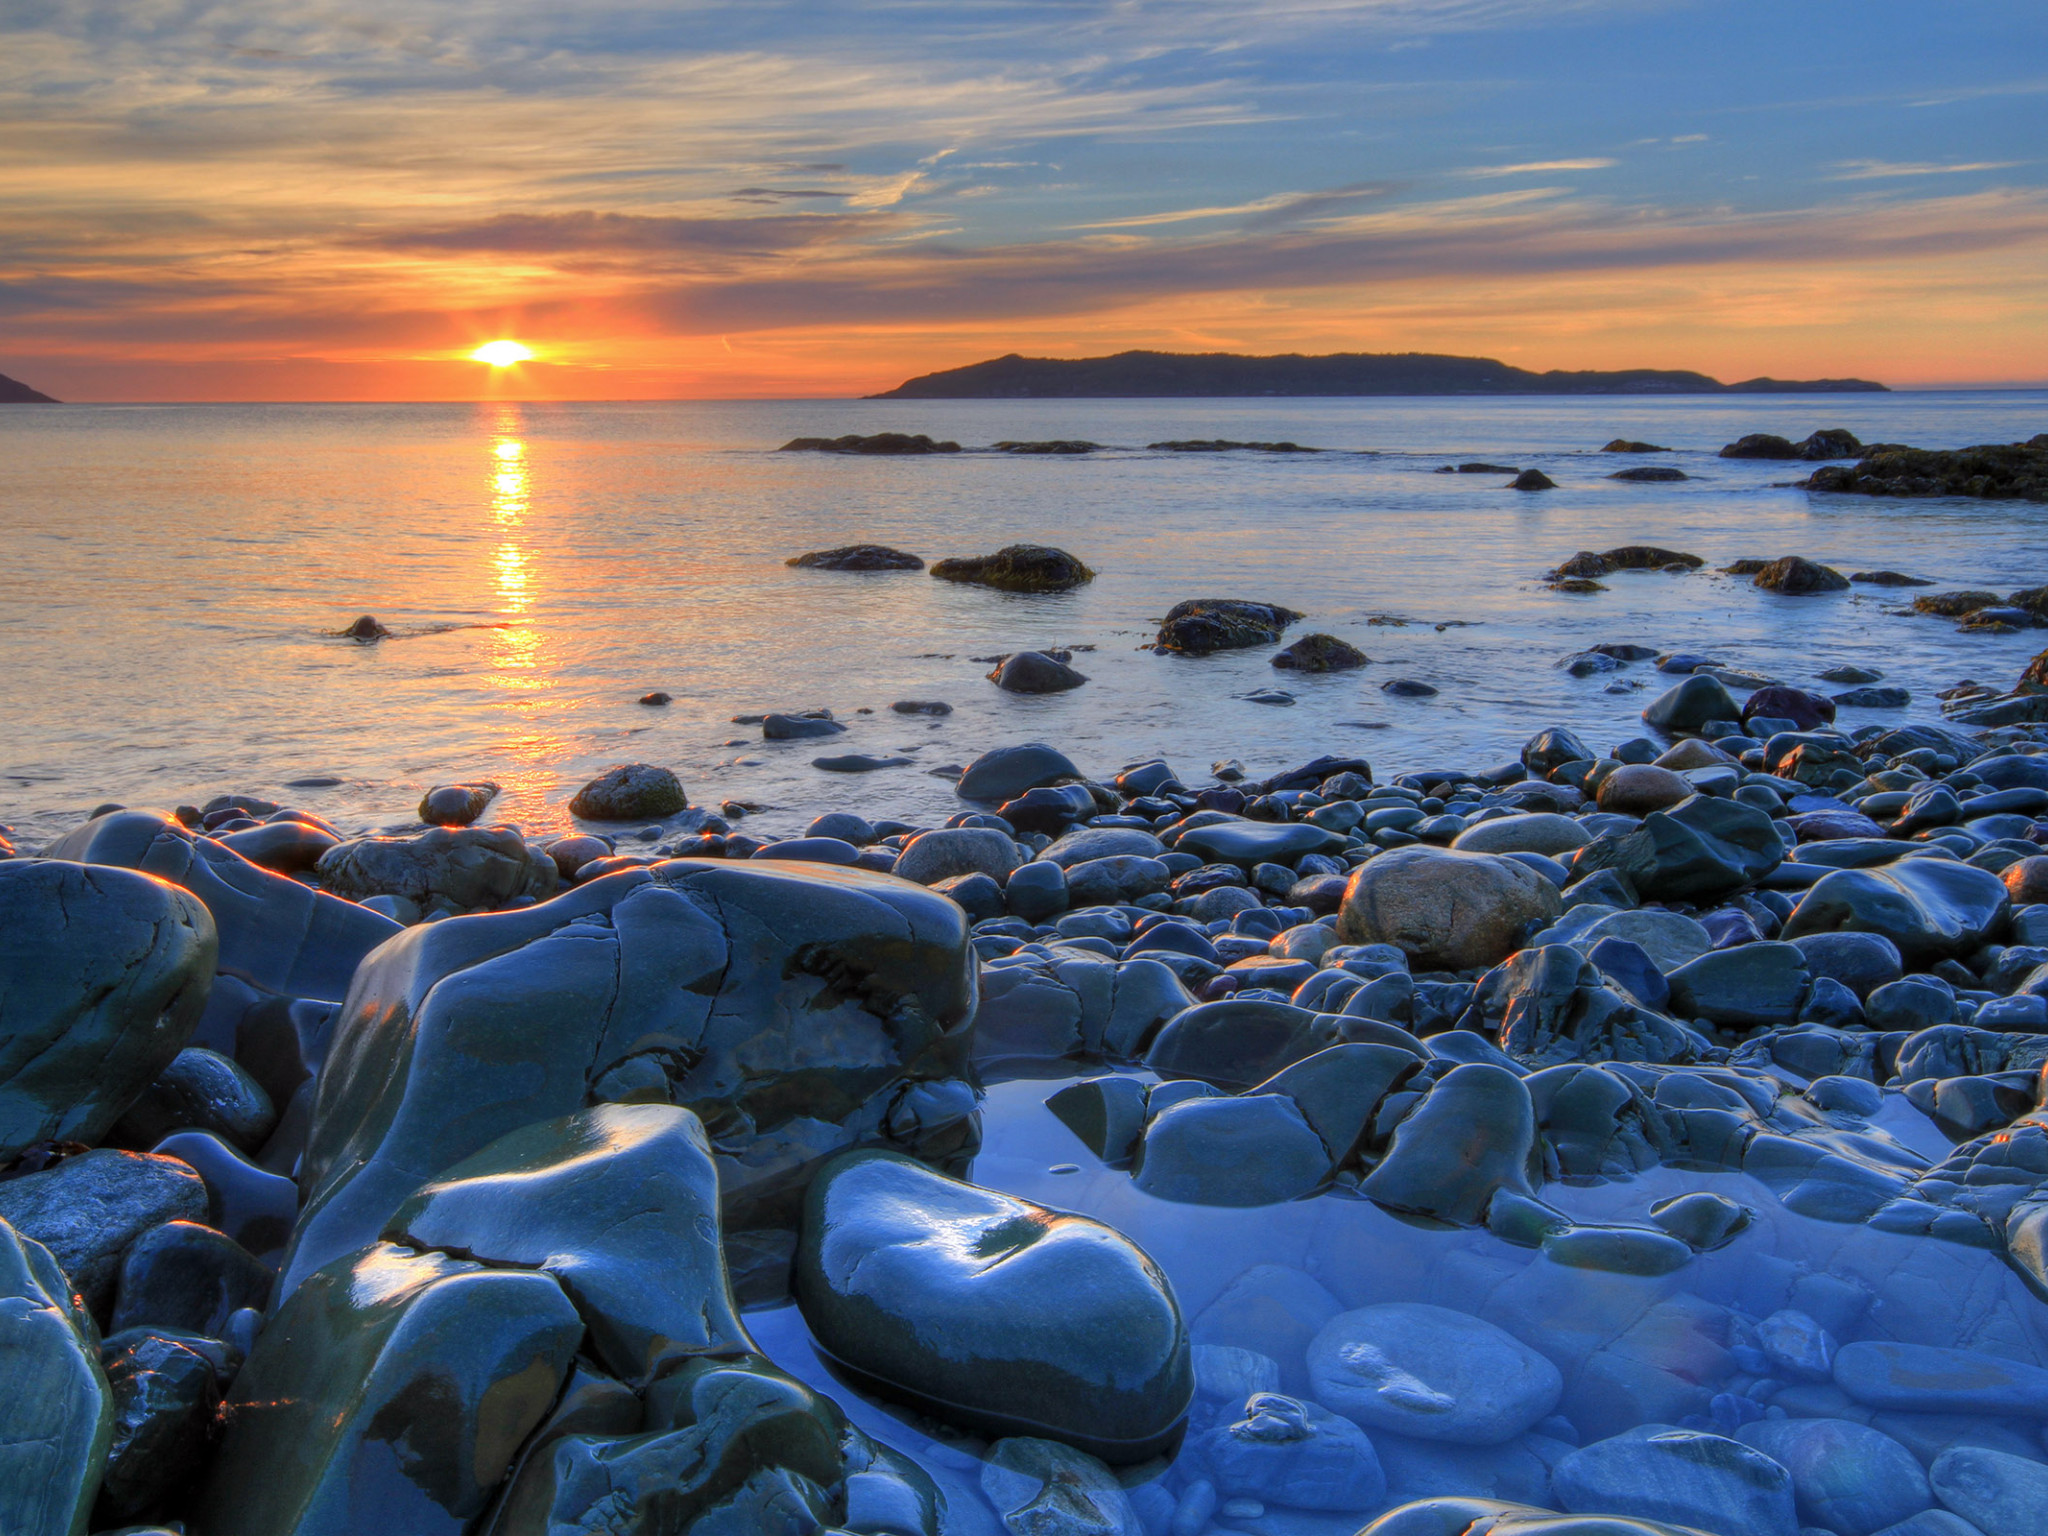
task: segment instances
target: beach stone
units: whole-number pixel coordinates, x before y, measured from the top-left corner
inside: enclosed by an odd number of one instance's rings
[[[665,1361],[691,1354],[744,1352],[751,1347],[730,1292],[719,1243],[718,1175],[702,1124],[689,1110],[659,1104],[610,1104],[523,1127],[449,1168],[405,1202],[386,1226],[388,1240],[417,1249],[441,1249],[492,1265],[537,1270],[554,1276],[588,1328],[584,1348],[606,1369],[625,1381],[646,1382]]]
[[[1455,1066],[1425,1094],[1418,1105],[1395,1127],[1389,1151],[1359,1187],[1366,1197],[1395,1210],[1467,1225],[1481,1221],[1492,1198],[1501,1191],[1530,1196],[1529,1167],[1535,1148],[1534,1112],[1528,1089],[1516,1073],[1482,1061]]]
[[[1032,788],[1081,777],[1080,771],[1066,755],[1045,744],[1029,743],[1023,745],[993,749],[972,761],[956,784],[956,794],[965,799],[999,803],[1017,798]]]
[[[1128,856],[1113,856],[1072,865],[1065,872],[1070,903],[1075,906],[1110,905],[1131,901],[1165,890],[1171,878],[1165,865],[1156,859]],[[1289,885],[1294,877],[1288,871]]]
[[[811,1172],[848,1145],[897,1143],[948,1158],[973,1128],[974,1093],[964,1083],[976,972],[964,914],[952,901],[886,874],[793,862],[674,860],[603,876],[536,907],[411,928],[367,962],[331,1037],[298,1179],[307,1201],[286,1264],[282,1290],[373,1241],[418,1186],[517,1128],[611,1102],[676,1103],[714,1125],[729,1256],[787,1239]]]
[[[560,874],[552,858],[529,844],[515,827],[438,826],[419,836],[371,837],[342,842],[323,855],[316,872],[332,894],[357,901],[380,895],[399,896],[425,911],[440,904],[468,912],[521,900],[543,901],[556,892]]]
[[[977,923],[1001,918],[1008,914],[1004,887],[987,874],[976,873],[952,877],[938,882],[930,888],[960,905],[971,921]]]
[[[2042,1529],[2044,1509],[2048,1509],[2048,1467],[2033,1459],[1960,1444],[1940,1454],[1929,1469],[1929,1482],[1942,1504],[1988,1536],[2030,1536]]]
[[[1317,673],[1350,670],[1370,664],[1370,658],[1357,648],[1334,636],[1318,633],[1300,638],[1274,656],[1271,663],[1275,668]]]
[[[2007,888],[2013,906],[2048,903],[2048,856],[2031,856],[2018,860],[2004,869],[2000,876]]]
[[[1145,1056],[1145,1065],[1164,1079],[1195,1079],[1232,1092],[1241,1092],[1266,1081],[1281,1070],[1340,1042],[1339,1020],[1285,1002],[1227,999],[1194,1005],[1175,1015],[1157,1034]]]
[[[1562,726],[1547,728],[1530,739],[1521,750],[1520,759],[1524,767],[1537,776],[1544,777],[1567,762],[1594,760],[1598,755],[1577,734]]]
[[[1243,1400],[1237,1418],[1214,1426],[1192,1448],[1192,1452],[1211,1473],[1219,1494],[1306,1509],[1352,1512],[1379,1508],[1385,1501],[1386,1479],[1371,1443],[1356,1424],[1316,1403],[1262,1391]]]
[[[669,769],[643,763],[611,766],[581,788],[568,804],[571,815],[591,821],[644,821],[661,819],[687,809],[688,801],[677,776]]]
[[[41,1141],[98,1142],[183,1047],[200,1021],[212,982],[219,946],[213,919],[198,899],[165,881],[126,870],[39,859],[8,859],[0,865],[0,1165]]]
[[[861,857],[861,850],[851,844],[835,838],[806,836],[763,845],[748,856],[753,859],[797,861],[839,866],[855,865]]]
[[[1671,466],[1637,466],[1609,474],[1607,478],[1620,481],[1656,483],[1685,481],[1690,478],[1683,471]]]
[[[113,1431],[95,1513],[102,1519],[127,1519],[144,1515],[183,1493],[203,1470],[219,1401],[218,1346],[211,1340],[138,1330],[110,1336],[101,1350],[113,1410]]]
[[[1097,1459],[1060,1442],[1028,1436],[1014,1436],[995,1441],[980,1469],[981,1490],[1012,1536],[1143,1536],[1144,1528],[1116,1474]]]
[[[1797,1020],[1810,983],[1803,952],[1790,943],[1752,942],[1704,955],[1668,974],[1673,1009],[1682,1017],[1704,1019],[1716,1025],[1736,1029],[1789,1025]]]
[[[1640,716],[1652,728],[1672,735],[1699,734],[1710,724],[1718,722],[1740,723],[1741,707],[1725,685],[1712,675],[1694,671],[1645,707]]]
[[[1342,943],[1389,943],[1404,951],[1418,966],[1460,969],[1493,965],[1520,946],[1532,929],[1557,918],[1563,910],[1557,888],[1540,874],[1513,860],[1500,856],[1417,846],[1392,850],[1359,866],[1348,885],[1335,929]]]
[[[807,1199],[796,1263],[797,1301],[821,1351],[860,1378],[953,1424],[992,1436],[1017,1433],[1056,1440],[1115,1464],[1145,1460],[1174,1445],[1193,1394],[1187,1332],[1165,1276],[1142,1251],[1108,1226],[949,1179],[898,1153],[863,1150],[835,1160],[814,1180]]]
[[[1440,691],[1433,686],[1415,679],[1396,678],[1388,680],[1380,685],[1382,692],[1394,697],[1419,698],[1434,697]]]
[[[1549,812],[1530,812],[1477,823],[1457,835],[1450,845],[1458,851],[1499,854],[1530,853],[1550,856],[1568,852],[1590,842],[1591,836],[1574,817]]]
[[[774,712],[761,717],[763,741],[784,741],[818,739],[843,734],[848,728],[825,712],[800,714]]]
[[[1780,1309],[1757,1324],[1758,1344],[1776,1371],[1797,1381],[1829,1381],[1832,1377],[1834,1356],[1838,1346],[1833,1337],[1810,1315],[1791,1309]],[[1875,1086],[1855,1079],[1822,1079],[1816,1084],[1833,1082],[1866,1090],[1874,1103],[1865,1102],[1871,1114],[1882,1104],[1882,1094]]]
[[[1555,1409],[1563,1383],[1556,1366],[1497,1326],[1466,1314],[1423,1303],[1386,1303],[1340,1314],[1322,1329],[1308,1347],[1308,1367],[1316,1401],[1365,1429],[1463,1445],[1499,1445],[1522,1434]]]
[[[1644,898],[1660,900],[1697,900],[1722,896],[1763,879],[1784,860],[1785,846],[1769,814],[1746,803],[1698,793],[1669,810],[1652,812],[1631,832],[1597,838],[1572,859],[1573,875],[1582,877],[1603,868],[1619,869]]]
[[[562,881],[573,881],[584,866],[612,856],[614,848],[606,839],[589,834],[576,834],[553,840],[545,845],[545,851],[555,864]]]
[[[100,1148],[65,1159],[53,1167],[0,1182],[0,1221],[47,1249],[92,1312],[105,1315],[122,1258],[136,1238],[169,1220],[204,1221],[208,1213],[205,1185],[190,1167],[172,1158]]]
[[[1350,1041],[1330,1047],[1279,1071],[1252,1090],[1254,1094],[1284,1096],[1298,1109],[1323,1142],[1329,1161],[1336,1166],[1348,1161],[1366,1135],[1375,1112],[1389,1090],[1415,1070],[1417,1059],[1411,1050],[1396,1045],[1367,1041]]]
[[[1810,595],[1847,589],[1850,583],[1839,572],[1797,556],[1787,556],[1771,562],[1753,576],[1755,587],[1785,595]]]
[[[111,1334],[134,1328],[168,1330],[215,1338],[225,1338],[230,1318],[242,1308],[264,1308],[272,1286],[273,1273],[238,1243],[221,1232],[191,1220],[174,1220],[153,1228],[131,1243],[122,1259],[108,1329]]]
[[[1227,863],[1246,869],[1261,863],[1291,864],[1305,855],[1333,852],[1346,846],[1343,835],[1309,823],[1275,823],[1232,820],[1195,828],[1181,834],[1173,848],[1196,856],[1208,863]]]
[[[1276,1204],[1312,1193],[1330,1174],[1333,1162],[1322,1140],[1292,1101],[1278,1095],[1189,1099],[1168,1107],[1149,1121],[1137,1153],[1134,1185],[1149,1195],[1179,1203],[1239,1207]]]
[[[1625,995],[1647,1009],[1662,1010],[1670,1003],[1671,989],[1664,975],[1641,946],[1625,939],[1606,937],[1588,946],[1577,945],[1607,981],[1619,988]]]
[[[1903,960],[1896,945],[1883,934],[1843,931],[1805,934],[1792,939],[1805,955],[1809,973],[1817,979],[1831,979],[1841,984],[1863,1001],[1879,988],[1903,978]]]
[[[421,821],[437,826],[461,827],[473,824],[501,789],[497,784],[485,781],[438,786],[429,789],[419,803],[418,814]]]
[[[369,1529],[456,1536],[486,1510],[521,1443],[552,1407],[584,1331],[576,1311],[552,1277],[376,1244],[316,1271],[285,1300],[260,1334],[223,1410],[226,1429],[195,1512],[197,1528],[225,1536],[285,1531],[337,1533]]]
[[[1659,1520],[1720,1536],[1799,1536],[1791,1473],[1773,1459],[1732,1439],[1655,1424],[1646,1424],[1571,1452],[1552,1469],[1555,1492],[1567,1510]]]
[[[911,553],[879,544],[863,543],[810,552],[786,559],[785,564],[789,567],[858,572],[912,570],[924,570],[924,561]]]
[[[322,855],[342,840],[325,829],[300,821],[287,819],[226,834],[216,839],[221,845],[250,862],[275,873],[291,875],[314,869]]]
[[[1998,1415],[2048,1418],[2048,1369],[1969,1350],[1882,1340],[1863,1340],[1842,1345],[1835,1354],[1834,1383],[1857,1402],[1872,1408],[1906,1412]]]
[[[1065,868],[1098,859],[1121,856],[1161,859],[1167,851],[1161,841],[1150,832],[1134,827],[1076,827],[1065,833],[1040,852],[1039,858]]]
[[[1160,625],[1154,646],[1160,651],[1197,655],[1277,643],[1286,627],[1304,615],[1275,604],[1240,599],[1202,598],[1177,603]]]
[[[1071,903],[1066,884],[1065,872],[1057,863],[1040,859],[1020,865],[1012,872],[1004,889],[1006,904],[1012,914],[1028,922],[1040,922],[1064,912]]]
[[[986,874],[1002,883],[1020,863],[1018,847],[1008,835],[989,827],[957,827],[921,833],[902,846],[893,872],[897,878],[931,886],[942,880],[974,873]]]
[[[987,675],[990,681],[1009,693],[1042,694],[1066,691],[1079,687],[1089,679],[1063,662],[1036,651],[1024,651],[1009,655]]]
[[[1626,941],[1641,947],[1660,972],[1667,974],[1712,951],[1712,940],[1705,928],[1691,918],[1661,908],[1608,914],[1579,932],[1571,941],[1574,947],[1589,952],[1594,946],[1610,938]]]
[[[1837,710],[1834,701],[1822,695],[1783,685],[1773,685],[1757,689],[1744,704],[1741,718],[1745,723],[1758,719],[1785,719],[1793,721],[1793,728],[1799,731],[1815,731],[1834,721]]]
[[[811,760],[811,766],[825,772],[852,774],[868,773],[890,768],[909,766],[914,760],[905,756],[880,756],[872,754],[851,753],[822,756]]]
[[[232,1059],[203,1048],[189,1047],[179,1053],[125,1112],[110,1134],[117,1143],[131,1147],[150,1147],[181,1130],[209,1131],[246,1152],[257,1152],[276,1125],[277,1115],[269,1094]]]
[[[1659,1202],[1650,1208],[1650,1220],[1658,1227],[1685,1242],[1697,1252],[1707,1252],[1720,1248],[1748,1226],[1752,1218],[1752,1211],[1723,1196],[1701,1190]]]
[[[1604,812],[1641,817],[1651,812],[1670,809],[1695,793],[1693,785],[1677,772],[1648,763],[1626,764],[1610,773],[1601,783],[1596,798],[1598,808]]]
[[[1791,1475],[1796,1508],[1801,1522],[1847,1536],[1868,1536],[1930,1507],[1934,1501],[1920,1463],[1898,1442],[1870,1427],[1841,1419],[1803,1418],[1759,1421],[1740,1426],[1733,1438],[1784,1466]],[[2043,1468],[2043,1481],[2048,1484],[2048,1468]]]
[[[0,1220],[0,1368],[8,1388],[0,1397],[0,1530],[31,1536],[72,1536],[87,1529],[113,1428],[111,1392],[97,1355],[98,1336],[89,1317],[76,1303],[64,1272],[46,1249]]]
[[[1523,1503],[1487,1497],[1442,1496],[1407,1501],[1366,1526],[1357,1536],[1600,1536],[1698,1536],[1694,1530],[1651,1520],[1601,1514],[1582,1516],[1564,1514]]]
[[[166,1138],[153,1149],[158,1155],[175,1158],[192,1166],[206,1185],[208,1223],[266,1262],[272,1271],[298,1214],[298,1190],[290,1179],[266,1171],[247,1160],[210,1132],[185,1130]]]
[[[1002,591],[1035,593],[1068,591],[1093,579],[1094,572],[1070,553],[1050,546],[1008,545],[989,556],[948,558],[932,564],[930,574],[937,579],[986,586]]]
[[[1538,491],[1556,488],[1556,483],[1541,471],[1533,468],[1523,469],[1507,487],[1520,491]]]
[[[1111,1075],[1068,1084],[1045,1099],[1046,1107],[1098,1158],[1112,1166],[1128,1164],[1145,1127],[1147,1092],[1145,1085],[1133,1076]]]
[[[1902,709],[1912,704],[1912,695],[1908,689],[1897,686],[1852,688],[1832,695],[1831,700],[1835,705],[1843,707],[1877,709]]]
[[[1078,822],[1094,816],[1097,809],[1094,797],[1087,785],[1075,783],[1052,786],[1040,786],[1002,804],[996,813],[1019,833],[1038,833],[1057,837]]]
[[[1475,987],[1462,1027],[1495,1036],[1502,1050],[1528,1065],[1547,1066],[1569,1061],[1689,1061],[1698,1054],[1702,1041],[1690,1030],[1659,1013],[1640,1007],[1605,982],[1600,969],[1572,946],[1544,944],[1524,948],[1486,974]]]
[[[1892,941],[1906,966],[1918,968],[1970,954],[2002,935],[2011,910],[2011,897],[1999,876],[1949,859],[1904,858],[1878,868],[1832,870],[1809,888],[1781,929],[1785,940],[1832,932],[1871,932]]]

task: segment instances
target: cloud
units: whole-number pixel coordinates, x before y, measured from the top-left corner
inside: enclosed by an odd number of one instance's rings
[[[1320,191],[1279,193],[1233,205],[1167,211],[1069,226],[1080,231],[1145,228],[1224,218],[1239,218],[1256,227],[1296,222],[1355,204],[1360,200],[1387,195],[1394,187],[1387,183],[1360,183]]]
[[[1612,158],[1589,157],[1585,158],[1538,161],[1486,167],[1468,168],[1456,174],[1474,178],[1508,177],[1520,175],[1607,169],[1620,163]]]
[[[2029,162],[2012,160],[1946,163],[1924,162],[1890,162],[1874,160],[1850,160],[1836,163],[1835,173],[1830,180],[1845,181],[1908,178],[1996,171],[2015,168]]]

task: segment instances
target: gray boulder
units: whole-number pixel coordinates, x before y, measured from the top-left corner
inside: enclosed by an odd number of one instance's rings
[[[96,1329],[73,1299],[72,1287],[48,1251],[0,1221],[0,1362],[4,1362],[5,1393],[0,1393],[0,1530],[30,1536],[74,1536],[87,1530],[113,1429],[109,1386],[98,1359]]]
[[[1531,932],[1560,915],[1562,908],[1557,887],[1536,871],[1507,857],[1416,846],[1398,849],[1371,859],[1353,874],[1338,915],[1337,934],[1345,943],[1391,943],[1406,953],[1418,966],[1457,969],[1495,964],[1521,946]]]
[[[132,1243],[149,1230],[172,1220],[205,1221],[209,1212],[206,1187],[196,1172],[178,1159],[99,1148],[61,1161],[55,1167],[0,1182],[0,1220],[48,1250],[90,1310],[105,1315],[123,1255]]]
[[[1648,1423],[1564,1456],[1552,1472],[1557,1497],[1567,1510],[1591,1514],[1632,1516],[1696,1529],[1712,1536],[1797,1536],[1799,1526],[1790,1472],[1778,1462],[1746,1445],[1719,1436]]]
[[[1079,770],[1066,755],[1041,743],[1031,743],[991,750],[971,762],[956,785],[956,794],[965,799],[1000,803],[1015,798],[1036,787],[1081,777]]]
[[[1342,1313],[1325,1326],[1308,1347],[1308,1367],[1316,1401],[1374,1433],[1383,1431],[1419,1439],[1469,1445],[1499,1445],[1519,1436],[1556,1409],[1564,1383],[1556,1366],[1499,1327],[1464,1313],[1423,1303],[1389,1303]]]
[[[1788,941],[1822,933],[1859,932],[1878,934],[1892,941],[1907,966],[1921,967],[1968,955],[2001,937],[2011,911],[2010,893],[1997,875],[1950,859],[1906,858],[1878,868],[1832,870],[1807,890],[1781,932]]]
[[[602,821],[656,821],[686,809],[689,803],[677,776],[667,768],[641,763],[613,765],[585,784],[569,802],[570,814],[584,819]]]
[[[403,898],[424,911],[438,907],[474,912],[518,900],[543,901],[554,894],[560,879],[553,858],[527,843],[516,827],[438,826],[419,836],[370,837],[343,842],[323,854],[315,871],[329,892],[358,902],[379,894]]]
[[[1153,1197],[1181,1203],[1241,1207],[1273,1204],[1311,1194],[1332,1172],[1332,1159],[1322,1140],[1292,1101],[1277,1094],[1242,1097],[1193,1098],[1173,1105],[1150,1120],[1138,1149],[1134,1183]]]
[[[902,847],[893,872],[897,878],[925,885],[967,874],[982,873],[1003,883],[1021,861],[1016,843],[1001,831],[992,828],[960,827],[939,829],[917,835]]]

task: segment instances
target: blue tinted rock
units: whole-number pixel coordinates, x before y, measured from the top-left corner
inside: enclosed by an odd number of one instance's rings
[[[1880,934],[1893,942],[1907,966],[1926,967],[1943,959],[1964,957],[2001,936],[2010,911],[2010,897],[2002,881],[1994,874],[1945,858],[1904,858],[1879,868],[1832,870],[1807,891],[1782,931],[1787,940],[1818,933],[1850,931]]]
[[[96,1352],[97,1337],[90,1319],[75,1303],[70,1282],[47,1250],[0,1221],[0,1360],[4,1360],[6,1390],[0,1394],[0,1530],[65,1536],[86,1530],[112,1430],[110,1391]]]
[[[829,836],[806,836],[764,845],[754,851],[750,857],[757,859],[801,861],[837,865],[853,865],[860,857],[860,849],[848,842]]]
[[[1590,954],[1591,948],[1609,937],[1639,945],[1659,971],[1668,974],[1713,949],[1711,938],[1700,924],[1682,914],[1658,909],[1606,913],[1567,941]]]
[[[1230,821],[1197,828],[1180,835],[1175,850],[1191,853],[1213,862],[1229,863],[1247,869],[1259,863],[1274,862],[1290,864],[1303,855],[1335,851],[1346,846],[1342,835],[1308,823],[1277,823]]]
[[[205,1466],[219,1401],[218,1366],[226,1350],[209,1339],[137,1330],[110,1335],[101,1352],[114,1407],[114,1427],[97,1512],[101,1519],[128,1519],[148,1514],[182,1493]]]
[[[1856,1401],[1873,1408],[1925,1413],[1952,1413],[2048,1417],[2048,1369],[1967,1350],[1866,1339],[1841,1346],[1834,1361],[1833,1380]]]
[[[1116,1475],[1098,1460],[1060,1442],[1018,1435],[995,1442],[981,1468],[981,1489],[1012,1536],[1143,1536],[1144,1529]]]
[[[1917,1032],[1948,1023],[1955,1015],[1955,999],[1952,990],[1944,983],[1933,977],[1909,976],[1876,989],[1867,997],[1865,1011],[1871,1027],[1879,1030]]]
[[[1209,1431],[1191,1450],[1211,1470],[1216,1487],[1224,1497],[1248,1497],[1264,1502],[1315,1510],[1359,1511],[1377,1508],[1384,1500],[1387,1483],[1370,1441],[1356,1424],[1314,1403],[1263,1392],[1242,1402],[1240,1416]]]
[[[1791,1474],[1797,1510],[1802,1522],[1847,1536],[1866,1536],[1929,1507],[1933,1502],[1927,1478],[1918,1461],[1899,1443],[1873,1429],[1844,1419],[1773,1419],[1747,1424],[1735,1432],[1735,1439],[1782,1464]]]
[[[1641,717],[1651,728],[1673,735],[1701,733],[1710,722],[1740,722],[1742,707],[1725,686],[1713,676],[1698,672],[1692,672],[1644,708]],[[1667,670],[1660,661],[1660,670]]]
[[[1336,1020],[1285,1003],[1227,1000],[1197,1005],[1174,1017],[1158,1034],[1146,1055],[1146,1066],[1166,1078],[1194,1078],[1235,1093],[1250,1088],[1284,1068],[1340,1042]]]
[[[1041,922],[1067,910],[1070,900],[1064,872],[1058,864],[1040,859],[1021,865],[1013,871],[1004,889],[1007,906],[1012,914],[1033,923]]]
[[[207,1224],[228,1235],[247,1250],[275,1267],[277,1255],[287,1242],[299,1208],[298,1188],[291,1180],[257,1167],[209,1132],[193,1131],[176,1133],[151,1150],[160,1155],[178,1159],[196,1170],[206,1186]]]
[[[1436,1083],[1394,1131],[1389,1151],[1359,1187],[1368,1198],[1395,1210],[1465,1224],[1478,1222],[1496,1191],[1530,1195],[1529,1168],[1535,1145],[1534,1113],[1528,1089],[1514,1072],[1492,1064],[1460,1064]]]
[[[965,874],[984,873],[1001,882],[1007,879],[1020,862],[1017,845],[1008,835],[992,828],[960,827],[924,832],[903,845],[893,872],[897,878],[931,886],[942,880]]]
[[[2048,1468],[2033,1460],[1981,1448],[1959,1446],[1942,1453],[1929,1470],[1930,1484],[1942,1504],[1990,1536],[2030,1536],[2042,1528],[2042,1512],[2048,1508]]]
[[[230,1316],[242,1308],[264,1309],[272,1287],[272,1273],[231,1238],[198,1222],[177,1219],[152,1229],[132,1243],[122,1258],[109,1328],[110,1333],[137,1327],[224,1338]]]
[[[1671,1006],[1680,1016],[1705,1020],[1724,1027],[1744,1028],[1793,1024],[1810,983],[1803,953],[1790,943],[1754,942],[1707,954],[1670,973]]]
[[[1135,1187],[1154,1197],[1182,1203],[1240,1207],[1272,1204],[1306,1195],[1319,1186],[1333,1170],[1329,1152],[1292,1100],[1276,1095],[1196,1099],[1173,1106],[1150,1120],[1137,1154]]]
[[[1723,1437],[1651,1424],[1589,1445],[1564,1458],[1552,1472],[1558,1499],[1573,1512],[1631,1516],[1696,1528],[1713,1536],[1796,1536],[1798,1529],[1791,1475],[1782,1465],[1762,1453]]]
[[[1643,948],[1630,940],[1617,937],[1603,937],[1586,948],[1587,957],[1607,979],[1643,1007],[1655,1010],[1662,1010],[1671,999],[1671,985]]]
[[[1145,1084],[1133,1077],[1106,1076],[1069,1084],[1048,1097],[1045,1105],[1099,1159],[1114,1166],[1129,1162],[1144,1131],[1147,1105]]]
[[[1339,915],[1337,932],[1343,942],[1394,944],[1420,966],[1462,969],[1495,964],[1519,948],[1531,931],[1557,918],[1563,912],[1557,888],[1545,878],[1515,861],[1494,855],[1417,847],[1400,849],[1371,859],[1354,872]]]
[[[248,1153],[260,1149],[277,1122],[277,1113],[267,1092],[232,1059],[198,1046],[182,1049],[118,1120],[109,1137],[121,1145],[147,1148],[184,1129],[211,1133]]]
[[[1001,803],[1013,799],[1038,786],[1081,777],[1079,770],[1066,755],[1038,742],[995,749],[972,761],[956,785],[956,793],[964,799]]]
[[[1233,1279],[1190,1326],[1198,1348],[1223,1346],[1276,1362],[1277,1380],[1250,1390],[1282,1390],[1294,1397],[1312,1396],[1305,1364],[1307,1347],[1324,1326],[1345,1308],[1325,1287],[1301,1270],[1277,1264],[1256,1264]],[[1226,1406],[1234,1411],[1249,1394],[1247,1390]]]
[[[1563,1387],[1557,1367],[1498,1327],[1463,1313],[1421,1303],[1388,1303],[1341,1314],[1329,1322],[1310,1345],[1307,1362],[1316,1400],[1367,1429],[1465,1445],[1497,1445],[1521,1434],[1554,1410]]]
[[[142,1233],[171,1220],[204,1221],[208,1211],[205,1185],[191,1168],[175,1159],[99,1148],[61,1161],[55,1167],[0,1182],[0,1219],[48,1250],[90,1309],[102,1315],[111,1297],[122,1255]]]
[[[1279,1094],[1292,1101],[1322,1140],[1333,1166],[1345,1163],[1357,1148],[1385,1094],[1413,1073],[1418,1063],[1412,1052],[1390,1045],[1358,1041],[1332,1046],[1284,1069],[1250,1091],[1254,1094]]]
[[[1357,1536],[1539,1536],[1695,1536],[1694,1532],[1658,1521],[1619,1516],[1566,1516],[1522,1502],[1484,1497],[1448,1496],[1413,1500],[1385,1513]]]

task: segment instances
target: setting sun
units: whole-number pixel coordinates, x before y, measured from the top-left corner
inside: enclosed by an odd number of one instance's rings
[[[480,346],[470,354],[472,359],[501,368],[532,359],[534,353],[524,345],[512,340],[502,339],[492,341]]]

